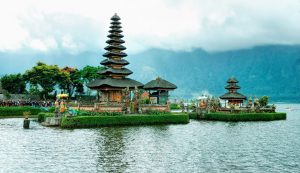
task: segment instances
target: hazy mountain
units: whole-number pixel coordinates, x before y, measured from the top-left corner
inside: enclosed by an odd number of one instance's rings
[[[240,82],[241,92],[247,95],[257,95],[255,96],[270,95],[272,100],[290,100],[292,99],[300,101],[300,46],[261,46],[248,49],[214,53],[208,53],[200,49],[198,49],[188,52],[178,52],[162,50],[151,50],[129,57],[136,79],[146,82],[150,77],[153,78],[158,75],[176,84],[178,88],[174,93],[175,96],[182,97],[190,97],[198,94],[205,90],[216,95],[222,95],[225,91],[226,80],[231,76],[235,76]]]
[[[152,49],[134,55],[130,54],[126,59],[131,63],[128,67],[134,72],[130,77],[145,83],[159,76],[172,82],[178,86],[178,89],[172,93],[173,97],[183,98],[190,98],[198,95],[205,91],[218,96],[226,92],[224,88],[226,81],[230,76],[234,76],[240,81],[239,85],[242,87],[240,92],[246,95],[255,95],[259,96],[264,95],[269,95],[271,100],[282,101],[290,100],[293,101],[300,101],[300,46],[290,46],[274,45],[272,46],[260,46],[249,49],[237,50],[223,52],[209,53],[200,49],[196,49],[187,52],[183,51],[176,51],[157,49]],[[50,64],[57,64],[61,66],[69,65],[80,68],[86,65],[99,65],[99,62],[103,59],[102,55],[103,51],[83,52],[79,54],[70,54],[66,52],[52,53],[40,53],[26,52],[10,53],[0,52],[0,74],[23,72],[27,69],[31,68],[37,61],[43,61]]]

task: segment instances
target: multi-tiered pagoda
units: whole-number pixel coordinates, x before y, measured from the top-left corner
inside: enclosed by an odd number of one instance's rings
[[[237,85],[238,81],[233,77],[232,77],[227,80],[228,85],[224,88],[228,90],[229,91],[220,97],[220,98],[224,100],[228,101],[228,104],[235,105],[240,105],[240,107],[244,100],[246,100],[246,96],[243,95],[237,92],[238,88],[239,89],[241,88]],[[226,105],[226,102],[225,103]]]
[[[105,42],[109,44],[104,48],[107,52],[103,56],[107,58],[100,63],[100,64],[105,66],[107,68],[98,72],[103,77],[95,80],[91,82],[87,85],[89,88],[97,90],[101,92],[101,96],[100,101],[118,102],[122,102],[122,89],[129,87],[131,90],[135,87],[141,88],[144,84],[126,77],[134,72],[124,67],[130,63],[123,58],[127,56],[123,51],[127,48],[122,45],[126,41],[122,40],[123,37],[121,27],[120,17],[116,13],[111,19],[111,24],[108,37],[109,39]]]

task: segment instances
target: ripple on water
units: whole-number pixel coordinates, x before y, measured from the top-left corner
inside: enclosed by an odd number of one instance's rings
[[[63,130],[58,128],[46,128],[35,122],[31,122],[31,129],[25,131],[22,127],[22,119],[0,119],[0,172],[98,172],[221,172],[300,172],[299,166],[300,160],[300,105],[279,105],[279,111],[286,111],[284,107],[292,107],[288,111],[288,119],[284,121],[262,122],[244,122],[234,123],[199,121],[192,121],[186,125],[169,125],[126,127],[111,127],[92,129]]]

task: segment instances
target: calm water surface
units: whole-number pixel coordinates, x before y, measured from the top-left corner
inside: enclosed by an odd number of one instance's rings
[[[242,122],[236,123],[197,121],[192,119],[188,125],[171,125],[128,127],[115,127],[92,129],[63,130],[56,128],[46,128],[35,122],[31,122],[31,129],[25,131],[22,127],[22,119],[0,119],[0,172],[6,173],[15,172],[25,172],[29,173],[40,172],[131,172],[255,172],[300,172],[300,104],[279,104],[278,111],[288,112],[288,119],[283,121],[263,122]]]

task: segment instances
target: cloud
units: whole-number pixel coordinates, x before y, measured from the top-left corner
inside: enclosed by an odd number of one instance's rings
[[[243,48],[266,44],[300,44],[300,37],[299,33],[300,27],[300,0],[286,0],[283,4],[282,0],[254,0],[250,1],[232,0],[154,0],[149,1],[135,0],[124,1],[120,0],[105,1],[97,0],[49,0],[45,1],[33,0],[21,1],[11,0],[1,2],[0,13],[1,28],[0,33],[0,51],[18,51],[25,49],[44,52],[55,51],[65,51],[74,54],[86,51],[102,51],[104,46],[109,25],[109,19],[116,11],[121,16],[122,24],[128,53],[136,53],[151,48],[160,48],[178,50],[188,50],[201,47],[208,51],[219,51]]]

